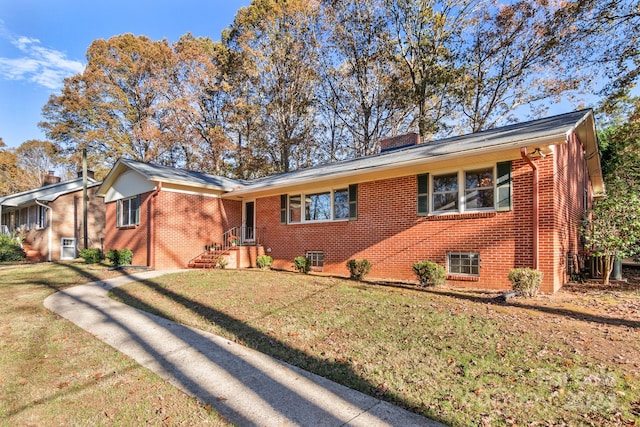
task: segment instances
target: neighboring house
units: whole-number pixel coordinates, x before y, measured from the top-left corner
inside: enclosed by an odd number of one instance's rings
[[[83,181],[82,177],[62,182],[50,173],[48,179],[42,187],[6,196],[0,198],[0,227],[8,233],[18,232],[24,239],[24,244],[35,253],[36,260],[54,261],[75,259],[84,245]],[[92,178],[87,178],[87,193],[88,198],[87,209],[87,247],[102,248],[104,236],[104,201],[94,196],[100,184]]]
[[[412,264],[425,259],[445,266],[449,285],[502,289],[509,289],[508,272],[513,267],[536,267],[544,273],[542,291],[556,292],[577,269],[583,249],[578,229],[595,196],[604,194],[593,112],[584,110],[478,133],[420,144],[418,135],[407,135],[383,141],[381,154],[299,170],[246,182],[123,160],[118,162],[98,191],[107,204],[106,249],[128,247],[134,250],[134,261],[157,268],[184,267],[211,245],[228,253],[229,229],[245,246],[255,245],[273,257],[275,268],[292,269],[295,256],[308,256],[315,270],[338,275],[349,274],[345,264],[350,259],[368,259],[373,266],[369,277],[386,280],[415,281]]]

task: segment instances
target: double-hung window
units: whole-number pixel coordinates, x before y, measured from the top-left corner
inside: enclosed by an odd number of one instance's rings
[[[122,227],[138,225],[140,221],[140,196],[139,195],[128,198],[122,199],[117,201],[117,226]]]
[[[347,187],[318,192],[286,195],[281,195],[281,223],[287,223],[292,224],[306,222],[344,221],[357,219],[357,185],[351,185]]]
[[[450,174],[436,175],[433,178],[433,198],[432,205],[434,211],[459,211],[458,173],[448,173]]]
[[[495,204],[494,199],[494,176],[493,167],[464,172],[465,182],[465,193],[464,202],[465,210],[474,210],[494,208]]]
[[[48,209],[43,206],[38,205],[37,216],[37,227],[40,228],[46,228],[47,226],[47,210]]]

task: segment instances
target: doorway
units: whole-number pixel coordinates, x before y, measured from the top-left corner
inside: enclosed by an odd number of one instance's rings
[[[246,201],[244,204],[243,227],[243,241],[252,243],[255,242],[255,201]]]

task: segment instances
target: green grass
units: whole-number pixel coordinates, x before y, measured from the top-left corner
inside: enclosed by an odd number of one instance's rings
[[[99,279],[113,277],[122,273],[109,271],[102,266],[90,266],[80,263],[46,263],[36,264],[0,265],[0,362],[0,426],[63,425],[94,426],[109,425],[229,425],[203,404],[188,396],[149,371],[69,322],[46,310],[42,304],[45,297],[58,290]]]
[[[177,274],[115,289],[111,295],[129,304],[220,335],[341,383],[451,425],[615,425],[640,423],[640,383],[637,376],[605,358],[596,361],[566,338],[577,319],[561,319],[516,306],[488,303],[486,299],[463,293],[428,291],[355,282],[335,278],[267,271],[240,271],[212,270]],[[638,331],[629,329],[636,341]],[[623,350],[627,343],[621,342],[618,347]]]

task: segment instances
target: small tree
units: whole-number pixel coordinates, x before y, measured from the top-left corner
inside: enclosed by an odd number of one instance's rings
[[[615,191],[615,186],[607,197],[596,201],[594,208],[588,213],[588,219],[582,229],[582,233],[594,257],[602,257],[603,262],[602,283],[608,285],[615,258],[621,259],[633,256],[636,251],[636,242],[640,241],[640,196],[634,192],[627,193],[620,191]]]

